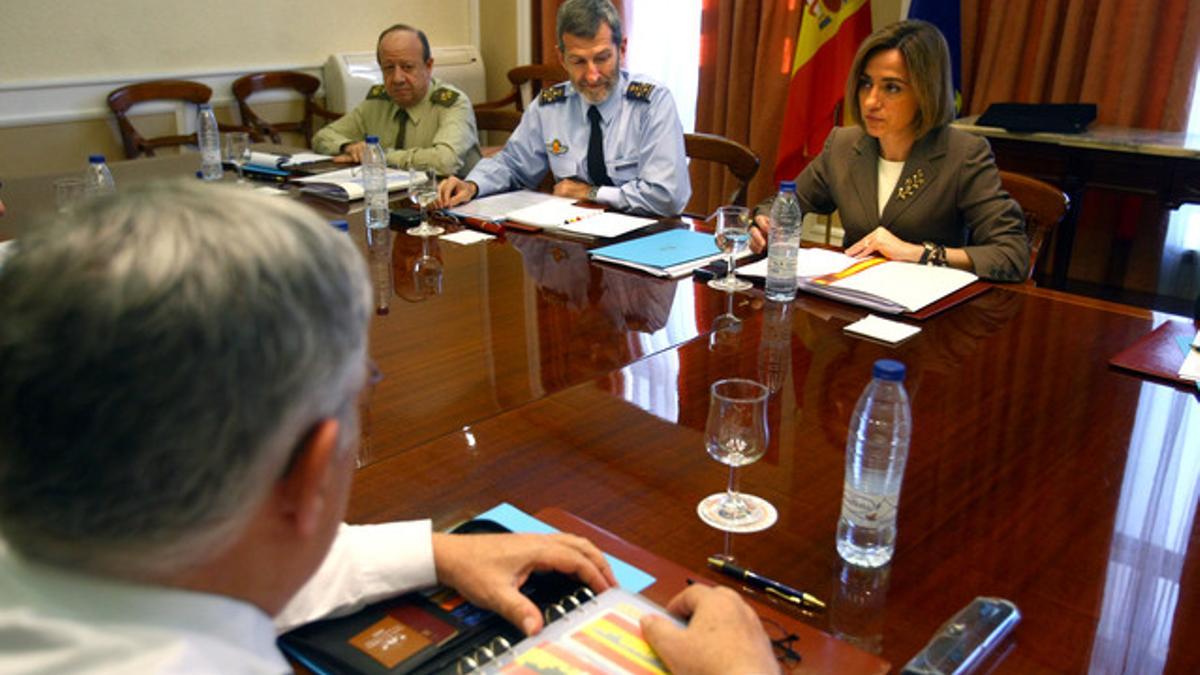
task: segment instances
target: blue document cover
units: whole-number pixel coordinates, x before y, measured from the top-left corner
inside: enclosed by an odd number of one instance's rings
[[[513,532],[546,534],[559,531],[510,504],[505,502],[477,516],[477,518],[491,520],[507,528]],[[626,562],[606,553],[606,557],[620,586],[632,592],[639,592],[654,583],[655,578],[644,571],[633,566]]]
[[[681,276],[723,255],[716,245],[713,235],[682,229],[673,229],[632,240],[595,249],[589,252],[594,259],[629,266],[662,276]]]

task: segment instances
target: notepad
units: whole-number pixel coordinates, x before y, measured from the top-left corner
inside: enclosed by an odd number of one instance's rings
[[[570,225],[572,223],[603,213],[601,209],[578,206],[570,199],[555,199],[543,201],[520,209],[509,212],[506,219],[515,222],[535,227],[547,229],[554,229]]]
[[[879,257],[857,259],[836,251],[816,248],[801,248],[798,253],[797,277],[799,289],[889,314],[916,312],[969,285],[979,278],[973,273],[958,269],[887,260]],[[765,278],[768,261],[763,260],[738,270],[739,276]]]
[[[888,344],[895,345],[905,341],[920,332],[921,328],[901,322],[883,318],[873,315],[869,315],[844,327],[845,332]]]
[[[573,204],[574,200],[529,190],[517,190],[478,198],[447,210],[447,212],[462,218],[481,220],[487,222],[501,222],[508,219],[510,213],[545,202],[562,202]]]

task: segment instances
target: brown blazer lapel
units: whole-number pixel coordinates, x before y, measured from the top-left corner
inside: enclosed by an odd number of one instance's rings
[[[850,173],[851,181],[863,212],[872,222],[879,213],[878,196],[878,148],[876,139],[864,134],[854,146],[854,155],[851,161]]]
[[[926,195],[925,187],[933,182],[947,149],[948,139],[945,129],[936,129],[914,144],[913,150],[906,162],[900,178],[880,218],[880,224],[887,228],[901,214],[915,203],[920,202]]]

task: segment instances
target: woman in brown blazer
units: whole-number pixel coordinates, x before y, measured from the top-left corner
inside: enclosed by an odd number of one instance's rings
[[[821,153],[797,178],[797,195],[803,211],[827,214],[839,210],[847,254],[860,257],[881,255],[889,259],[962,268],[994,281],[1024,281],[1030,260],[1023,213],[1004,190],[987,140],[949,126],[955,116],[948,47],[939,30],[927,22],[911,20],[890,25],[872,34],[858,49],[846,87],[847,114],[858,126],[833,129]],[[752,235],[755,251],[765,248],[770,200],[759,205]]]

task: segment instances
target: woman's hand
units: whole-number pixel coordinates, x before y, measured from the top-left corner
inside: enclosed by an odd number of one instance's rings
[[[857,258],[865,258],[877,253],[890,260],[913,262],[918,262],[924,251],[924,245],[910,243],[900,239],[888,230],[882,227],[877,227],[844,251],[848,255]]]

